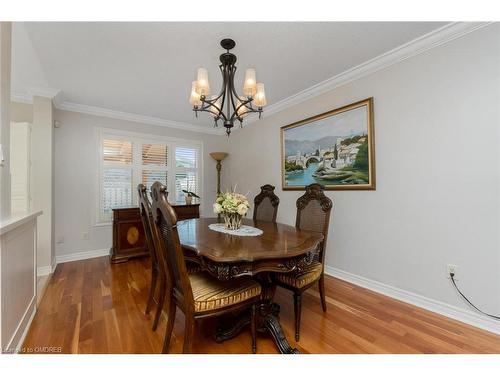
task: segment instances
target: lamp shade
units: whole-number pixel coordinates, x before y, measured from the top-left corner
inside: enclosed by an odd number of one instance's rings
[[[255,69],[252,68],[248,68],[245,73],[244,83],[243,88],[243,92],[245,96],[249,97],[253,97],[255,94],[257,90],[256,73]]]
[[[228,155],[228,153],[222,152],[214,152],[210,153],[210,155],[213,159],[217,161],[221,161],[227,157]]]
[[[197,92],[201,95],[205,96],[209,95],[210,91],[210,87],[209,82],[207,69],[203,68],[199,68],[197,74]]]
[[[197,81],[193,81],[192,83],[191,92],[189,100],[190,104],[191,104],[194,106],[200,106],[201,104],[200,95],[197,91]]]
[[[263,83],[258,83],[257,86],[257,91],[254,98],[253,102],[256,106],[261,107],[265,106],[267,103],[265,93],[265,88]]]

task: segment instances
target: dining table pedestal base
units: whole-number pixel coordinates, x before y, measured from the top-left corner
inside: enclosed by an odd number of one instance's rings
[[[279,321],[280,305],[273,302],[276,286],[273,282],[269,273],[257,274],[256,278],[262,286],[262,297],[260,305],[258,307],[258,312],[256,325],[258,333],[270,333],[272,336],[281,354],[300,354],[299,350],[292,347],[285,336],[283,329]],[[236,336],[245,327],[251,323],[251,314],[249,310],[235,316],[233,320],[229,321],[225,318],[226,323],[218,328],[214,336],[216,342],[222,342],[230,339]]]
[[[286,337],[279,321],[279,312],[280,308],[278,304],[274,303],[266,305],[261,305],[259,308],[257,326],[257,331],[260,333],[264,333],[269,332],[272,336],[281,354],[299,354],[298,349],[292,347]],[[249,310],[240,314],[231,321],[218,328],[214,336],[215,341],[219,343],[233,338],[239,334],[241,330],[251,323],[251,315]]]

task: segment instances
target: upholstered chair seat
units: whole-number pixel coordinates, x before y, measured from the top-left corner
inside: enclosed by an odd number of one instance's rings
[[[189,274],[189,279],[191,284],[194,300],[195,312],[203,312],[221,309],[229,306],[234,305],[253,298],[259,296],[261,292],[261,285],[249,278],[244,278],[233,280],[230,282],[222,282],[204,273]]]
[[[288,285],[294,288],[300,289],[319,280],[321,276],[323,267],[321,263],[317,262],[314,262],[300,270],[288,273],[282,273],[276,274],[276,279],[280,282],[284,284]]]

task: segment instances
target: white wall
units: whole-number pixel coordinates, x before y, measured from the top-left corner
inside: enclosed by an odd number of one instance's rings
[[[25,103],[11,102],[10,105],[10,120],[16,122],[20,122],[33,123],[33,105]]]
[[[37,257],[37,261],[38,267],[50,267],[54,265],[55,256],[54,235],[54,155],[54,142],[53,109],[52,99],[44,97],[35,96],[33,99],[33,121],[31,138],[32,182],[33,189],[32,194],[34,210],[42,210],[43,213],[38,220],[37,231],[38,248]]]
[[[96,194],[96,185],[98,169],[98,155],[95,134],[95,127],[102,127],[155,135],[203,141],[203,167],[202,184],[203,194],[200,208],[203,216],[212,216],[212,205],[215,198],[216,188],[216,168],[215,163],[208,154],[215,151],[227,151],[228,141],[226,137],[187,131],[158,126],[145,125],[137,123],[65,111],[56,110],[55,117],[61,126],[55,130],[55,214],[56,240],[63,236],[64,243],[56,244],[56,256],[61,257],[80,252],[109,249],[112,243],[112,234],[111,225],[101,226],[93,226]],[[88,240],[83,239],[83,232],[90,234]]]
[[[11,22],[0,22],[0,145],[3,161],[0,161],[0,219],[5,219],[9,217],[11,213],[10,190],[10,110],[11,74]]]
[[[252,196],[258,193],[260,186],[266,183],[274,184],[281,201],[277,221],[293,224],[295,219],[295,201],[304,192],[282,191],[280,176],[280,127],[302,119],[370,97],[374,97],[375,154],[377,191],[328,191],[328,195],[334,202],[326,260],[327,265],[461,308],[469,309],[456,293],[445,276],[445,264],[458,264],[460,284],[475,303],[491,313],[500,314],[499,181],[500,25],[492,25],[363,78],[269,117],[232,134],[230,142],[229,182],[238,184],[240,192],[251,191]]]

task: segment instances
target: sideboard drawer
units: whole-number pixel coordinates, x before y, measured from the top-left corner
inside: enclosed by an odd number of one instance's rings
[[[138,209],[138,207],[132,207],[134,208],[114,209],[113,212],[113,220],[125,221],[130,220],[137,221],[135,220],[140,220],[140,215]]]

